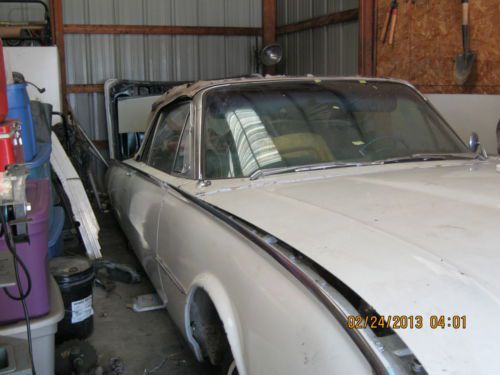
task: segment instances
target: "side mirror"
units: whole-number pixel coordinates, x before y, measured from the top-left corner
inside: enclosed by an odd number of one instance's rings
[[[471,152],[476,153],[480,145],[479,137],[477,133],[475,132],[473,132],[470,137],[469,140],[469,148]]]
[[[479,140],[479,137],[477,133],[473,132],[470,137],[469,140],[469,148],[471,152],[479,154],[481,158],[481,160],[486,160],[488,157],[487,153],[485,149],[481,144]]]

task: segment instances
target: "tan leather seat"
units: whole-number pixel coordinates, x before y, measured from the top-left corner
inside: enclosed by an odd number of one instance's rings
[[[283,159],[295,160],[299,160],[303,161],[303,164],[312,163],[317,163],[334,161],[335,159],[327,145],[320,135],[308,133],[295,133],[272,138],[279,153]]]

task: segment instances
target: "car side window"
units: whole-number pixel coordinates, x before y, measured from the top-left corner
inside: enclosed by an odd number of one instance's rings
[[[166,107],[159,116],[154,136],[151,143],[149,153],[148,164],[152,167],[167,173],[171,173],[173,167],[179,143],[185,123],[189,114],[190,106],[188,102]]]

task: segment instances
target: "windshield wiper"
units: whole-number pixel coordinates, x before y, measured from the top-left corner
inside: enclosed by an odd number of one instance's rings
[[[339,168],[389,164],[393,163],[406,162],[431,161],[440,160],[473,160],[481,157],[482,156],[469,153],[418,153],[410,155],[384,159],[371,162],[334,162],[301,166],[264,169],[258,169],[249,176],[250,180],[256,180],[262,177],[293,172],[302,172],[322,170]]]
[[[255,180],[261,177],[286,173],[293,172],[301,172],[321,170],[340,168],[358,166],[367,165],[364,163],[358,163],[336,162],[332,162],[330,163],[309,165],[303,166],[285,167],[281,168],[263,169],[258,169],[249,176],[250,180]]]
[[[469,153],[418,153],[410,155],[384,159],[375,161],[371,164],[386,164],[404,162],[430,161],[443,160],[472,160],[476,159],[480,157],[480,155],[476,155]]]

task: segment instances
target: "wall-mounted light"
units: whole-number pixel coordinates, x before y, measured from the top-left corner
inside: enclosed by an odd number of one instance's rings
[[[270,44],[262,48],[259,54],[259,62],[263,65],[268,67],[273,66],[277,64],[282,60],[283,52],[282,48],[279,44],[275,43],[274,44]]]

